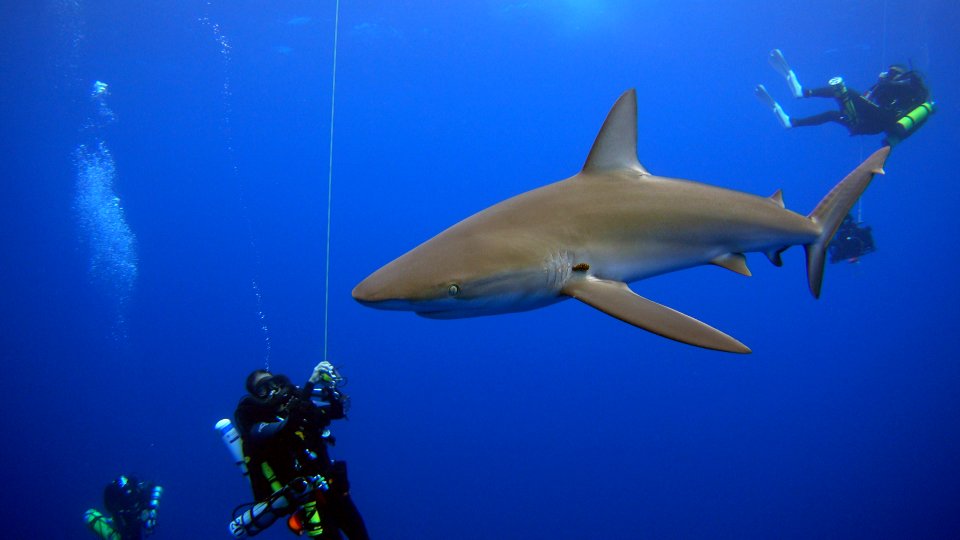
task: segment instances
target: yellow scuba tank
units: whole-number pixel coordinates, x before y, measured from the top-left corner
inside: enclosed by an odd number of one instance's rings
[[[312,500],[307,502],[303,505],[304,515],[303,530],[308,537],[314,537],[321,536],[324,531],[322,521],[316,501]]]
[[[272,468],[266,461],[261,463],[261,470],[264,476],[268,482],[272,490],[275,492],[279,491],[283,486],[277,479]]]
[[[936,111],[936,106],[934,101],[929,101],[922,104],[906,114],[898,120],[894,126],[888,132],[888,136],[885,141],[892,147],[911,135],[924,124],[929,117]]]
[[[95,509],[88,509],[83,516],[86,525],[103,540],[121,540],[119,533],[114,528],[111,520]]]

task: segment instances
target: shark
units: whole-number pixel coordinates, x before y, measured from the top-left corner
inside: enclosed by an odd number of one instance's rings
[[[412,311],[426,318],[449,319],[534,310],[572,298],[620,320],[663,337],[703,348],[735,353],[748,353],[752,350],[733,337],[697,319],[636,294],[627,283],[709,263],[750,277],[745,253],[764,253],[775,266],[782,266],[781,252],[796,244],[805,248],[808,287],[815,299],[820,297],[827,247],[839,225],[876,174],[882,174],[889,147],[878,149],[831,189],[807,216],[786,209],[780,189],[767,198],[694,181],[653,175],[637,159],[637,105],[635,88],[620,95],[604,122],[581,171],[573,176],[506,199],[462,220],[370,274],[352,289],[352,297],[365,306],[382,309]]]

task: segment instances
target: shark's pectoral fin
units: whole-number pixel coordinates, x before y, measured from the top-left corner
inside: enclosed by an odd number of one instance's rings
[[[752,276],[752,274],[748,267],[745,255],[741,253],[728,253],[712,260],[711,263],[748,277]]]
[[[587,278],[572,281],[564,286],[562,292],[618,319],[661,336],[685,343],[705,348],[729,352],[750,353],[750,349],[737,340],[712,327],[682,313],[644,298],[636,294],[623,282],[602,280],[594,278]]]

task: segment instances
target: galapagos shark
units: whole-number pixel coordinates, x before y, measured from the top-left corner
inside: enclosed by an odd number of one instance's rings
[[[889,152],[888,146],[876,151],[834,187],[807,217],[785,209],[780,190],[767,198],[687,180],[654,176],[637,159],[637,108],[634,88],[622,94],[607,116],[581,171],[572,177],[514,196],[468,217],[375,271],[352,290],[352,297],[364,305],[380,309],[413,311],[427,318],[447,319],[532,310],[572,297],[622,321],[661,336],[703,348],[740,353],[752,352],[743,343],[703,322],[633,293],[626,283],[709,263],[749,276],[745,252],[764,252],[775,265],[782,266],[781,253],[793,244],[805,247],[809,291],[817,298],[820,294],[826,249],[843,218],[883,166]]]

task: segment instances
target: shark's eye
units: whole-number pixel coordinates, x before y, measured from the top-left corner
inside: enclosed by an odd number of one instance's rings
[[[448,296],[453,297],[457,296],[460,292],[460,287],[456,284],[451,284],[448,289]]]

